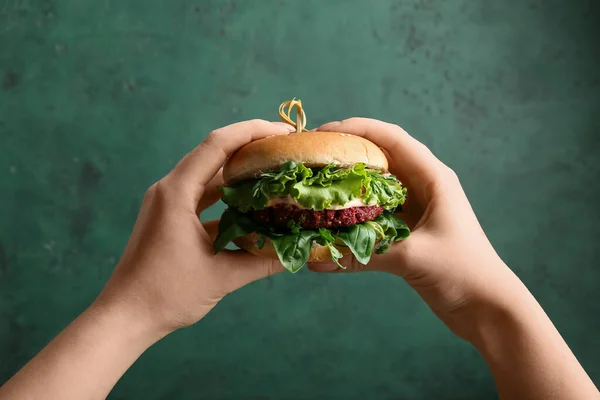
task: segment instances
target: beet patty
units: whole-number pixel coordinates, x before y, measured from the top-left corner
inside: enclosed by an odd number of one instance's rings
[[[252,212],[249,214],[257,221],[267,224],[285,227],[289,220],[293,220],[305,229],[311,229],[341,227],[349,226],[371,220],[377,217],[384,211],[384,207],[378,206],[371,206],[355,207],[338,210],[327,210],[319,211],[303,209],[293,206],[281,204]]]

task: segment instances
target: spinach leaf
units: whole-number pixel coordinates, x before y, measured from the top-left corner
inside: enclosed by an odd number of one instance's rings
[[[218,234],[214,242],[214,254],[216,254],[225,248],[228,243],[237,238],[245,235],[254,231],[254,225],[248,217],[231,209],[226,209],[220,220],[218,228]]]
[[[347,246],[361,264],[367,264],[374,250],[378,254],[385,253],[389,248],[390,243],[404,239],[409,236],[410,232],[405,222],[391,212],[386,211],[373,220],[344,229],[333,231],[329,229],[322,228],[317,231],[313,230],[304,230],[294,224],[290,224],[289,228],[283,231],[276,231],[272,228],[252,220],[249,216],[229,207],[224,213],[219,224],[219,233],[214,243],[215,254],[224,249],[228,243],[236,238],[255,232],[260,236],[255,246],[263,248],[266,238],[270,238],[276,250],[278,257],[286,269],[294,273],[305,265],[309,257],[313,242],[328,247],[333,261],[340,267],[344,268],[339,261],[344,255],[334,246],[339,245]],[[380,240],[375,249],[375,241]]]
[[[351,226],[345,231],[339,232],[336,236],[348,246],[356,258],[361,264],[366,265],[369,261],[374,249],[377,234],[373,227],[364,223]]]
[[[380,226],[384,233],[375,251],[376,254],[385,254],[389,249],[389,244],[398,241],[405,239],[410,235],[410,230],[404,221],[394,214],[390,212],[383,212],[380,216],[369,222],[371,224]]]
[[[270,238],[271,239],[279,259],[285,268],[290,272],[295,273],[301,269],[308,261],[314,239],[319,235],[317,232],[310,230],[302,230],[296,229],[289,234]]]

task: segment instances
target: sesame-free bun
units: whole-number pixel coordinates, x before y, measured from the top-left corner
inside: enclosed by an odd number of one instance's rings
[[[291,161],[302,163],[308,167],[319,167],[334,163],[340,166],[351,166],[357,163],[364,163],[370,168],[387,171],[388,167],[388,160],[380,148],[367,139],[353,135],[335,132],[311,132],[304,132],[272,136],[254,141],[237,150],[226,162],[223,168],[223,175],[226,184],[231,184],[239,181],[256,177],[261,173],[279,169],[284,162]]]
[[[233,240],[234,244],[246,251],[257,256],[268,258],[278,258],[272,242],[269,238],[265,238],[264,246],[259,250],[255,245],[259,238],[256,233],[251,233],[251,234],[237,238]],[[326,246],[322,246],[316,243],[313,243],[308,262],[318,262],[331,261],[331,254],[329,248]],[[352,254],[348,247],[336,246],[336,247],[343,255]]]

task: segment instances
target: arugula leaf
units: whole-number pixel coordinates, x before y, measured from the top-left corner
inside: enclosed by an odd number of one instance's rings
[[[369,261],[373,251],[377,237],[377,234],[374,228],[368,224],[362,223],[350,227],[345,231],[339,232],[336,236],[346,244],[360,263],[366,265]]]
[[[337,266],[343,269],[346,269],[346,267],[342,265],[339,261],[339,259],[343,258],[343,255],[332,243],[328,242],[326,244],[330,251],[331,256],[333,261],[337,264]]]
[[[359,163],[349,168],[342,168],[331,164],[324,167],[311,169],[301,164],[286,162],[279,171],[263,173],[258,179],[249,180],[234,186],[220,188],[223,193],[222,199],[226,204],[243,212],[265,208],[271,198],[290,196],[297,200],[303,207],[316,210],[323,210],[335,205],[343,205],[356,198],[364,197],[365,204],[376,204],[384,207],[389,210],[395,209],[403,204],[406,198],[406,190],[394,176],[384,176],[378,171],[367,169],[363,163]]]
[[[334,243],[336,239],[335,238],[329,229],[323,228],[319,228],[319,233],[321,237],[325,242],[329,242]]]
[[[339,261],[339,259],[343,258],[343,254],[335,247],[336,238],[335,238],[330,230],[324,228],[320,228],[319,233],[320,237],[316,239],[317,243],[323,246],[327,246],[329,250],[332,259],[340,268],[344,269],[346,268]]]

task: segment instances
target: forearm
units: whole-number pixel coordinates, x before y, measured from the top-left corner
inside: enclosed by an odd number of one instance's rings
[[[140,355],[160,337],[152,332],[121,308],[93,305],[75,320],[20,371],[0,389],[0,400],[11,399],[101,399],[105,398],[118,380]]]
[[[484,357],[494,377],[501,399],[580,399],[585,400],[600,399],[598,391],[571,351],[541,307],[524,287],[522,291],[513,292],[504,304],[484,308],[478,312],[476,327],[471,341]]]

